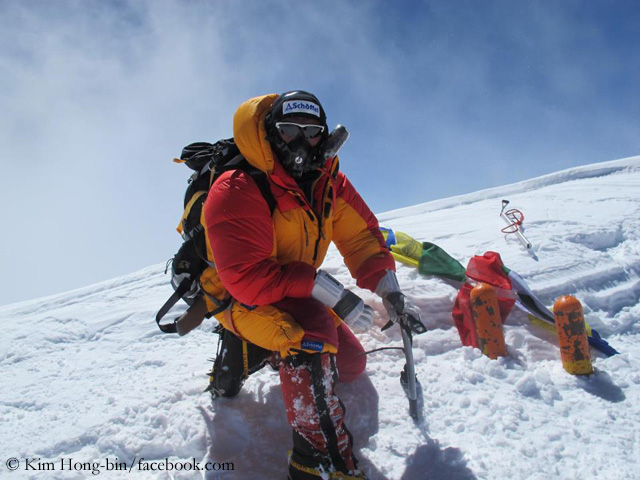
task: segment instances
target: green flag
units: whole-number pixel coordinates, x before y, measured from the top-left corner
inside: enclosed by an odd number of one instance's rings
[[[443,277],[460,282],[466,281],[465,269],[462,264],[452,257],[440,247],[430,242],[423,242],[418,267],[419,272],[423,275],[433,275]]]

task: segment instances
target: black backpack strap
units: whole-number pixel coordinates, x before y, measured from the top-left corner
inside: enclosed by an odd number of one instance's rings
[[[236,169],[241,170],[251,176],[256,183],[262,195],[269,207],[271,214],[273,214],[277,204],[270,187],[267,176],[264,172],[249,164],[241,154],[239,154],[231,160],[223,167],[222,171],[232,170]]]
[[[276,201],[271,191],[269,183],[267,177],[265,173],[259,170],[255,169],[256,170],[247,172],[254,180],[259,188],[262,195],[267,203],[269,207],[270,212],[272,215],[276,207]]]
[[[156,321],[160,330],[165,333],[177,333],[176,323],[166,324],[161,324],[160,321],[168,312],[182,297],[190,288],[192,280],[186,277],[171,296],[164,304],[156,315]]]

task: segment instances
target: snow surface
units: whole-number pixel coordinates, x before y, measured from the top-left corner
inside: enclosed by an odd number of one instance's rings
[[[562,368],[554,334],[529,323],[522,313],[513,311],[504,330],[510,357],[494,361],[482,356],[476,348],[462,347],[450,314],[457,289],[443,280],[419,276],[416,270],[398,265],[400,284],[422,310],[429,332],[415,338],[414,353],[422,394],[422,422],[414,423],[408,415],[408,403],[398,380],[403,363],[402,352],[389,350],[369,354],[366,374],[355,382],[337,387],[349,413],[347,419],[363,469],[371,479],[548,479],[640,479],[640,156],[572,169],[519,183],[379,214],[380,224],[439,245],[465,264],[472,255],[498,250],[506,265],[518,272],[549,307],[561,294],[573,294],[583,302],[587,321],[622,354],[607,358],[592,350],[596,373],[586,378],[570,376]],[[162,333],[155,327],[154,314],[172,291],[162,264],[129,275],[63,294],[1,307],[0,365],[3,377],[0,398],[0,478],[90,478],[91,471],[60,471],[62,458],[78,462],[101,462],[97,474],[111,478],[200,478],[202,474],[171,472],[108,472],[105,460],[133,463],[134,459],[233,462],[234,472],[209,472],[205,478],[284,479],[291,440],[276,373],[266,368],[249,379],[236,399],[212,401],[203,391],[217,339],[213,319],[183,338]],[[402,345],[397,327],[383,333],[377,328],[384,324],[382,303],[372,294],[356,288],[336,250],[331,250],[323,266],[364,298],[377,311],[376,328],[360,337],[366,349]],[[514,237],[499,233],[504,224],[498,215],[503,197],[525,213],[525,233],[534,245],[530,255]],[[24,460],[30,458],[54,462],[55,471],[26,471]],[[20,459],[19,471],[9,473],[4,461],[12,457]]]

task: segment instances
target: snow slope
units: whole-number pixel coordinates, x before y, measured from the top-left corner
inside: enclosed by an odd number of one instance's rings
[[[398,265],[400,284],[420,307],[430,331],[415,339],[414,356],[423,394],[421,423],[416,424],[408,417],[408,403],[398,381],[403,362],[401,351],[389,350],[369,354],[366,374],[354,383],[340,386],[358,456],[370,479],[640,478],[640,156],[569,170],[511,185],[380,214],[380,224],[439,245],[465,264],[472,255],[491,250],[500,252],[506,265],[518,272],[548,306],[561,294],[575,294],[583,303],[587,319],[621,354],[607,359],[592,350],[597,374],[584,378],[571,377],[562,370],[557,344],[551,333],[529,323],[524,315],[514,310],[504,330],[511,357],[491,361],[472,348],[462,347],[449,315],[457,289],[440,279],[420,277],[415,270]],[[154,314],[171,292],[162,264],[123,277],[51,297],[0,307],[0,366],[2,374],[0,397],[0,473],[2,478],[87,478],[96,474],[112,478],[200,478],[201,474],[139,471],[138,459],[152,460],[233,462],[234,471],[206,473],[206,478],[284,479],[290,438],[276,373],[266,368],[249,379],[238,398],[213,402],[203,392],[217,337],[211,334],[213,319],[183,338],[160,333],[154,323]],[[331,250],[324,267],[361,295],[378,313],[374,330],[359,337],[367,349],[402,345],[397,328],[381,334],[383,306],[373,294],[358,290],[335,250]],[[500,233],[503,224],[498,215],[503,197],[525,213],[526,234],[535,247],[529,255],[517,241]],[[117,461],[132,472],[107,471],[107,461]],[[18,470],[10,473],[5,461],[18,458]]]

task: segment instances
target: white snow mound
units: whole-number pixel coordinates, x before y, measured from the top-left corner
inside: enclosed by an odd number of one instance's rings
[[[337,387],[348,411],[347,420],[362,467],[370,479],[504,479],[593,478],[638,479],[640,467],[640,156],[568,170],[515,184],[379,214],[380,224],[439,245],[465,265],[471,256],[490,250],[499,252],[505,264],[519,273],[547,306],[562,294],[572,294],[583,302],[586,319],[621,354],[607,358],[592,349],[596,374],[581,379],[563,371],[554,335],[528,322],[525,316],[514,309],[504,330],[510,357],[491,361],[474,348],[462,347],[450,313],[457,290],[441,279],[419,276],[416,270],[398,264],[398,279],[408,295],[420,307],[429,332],[414,339],[414,356],[422,394],[420,423],[414,423],[408,415],[408,403],[398,380],[404,360],[400,351],[388,350],[369,354],[366,374],[353,383]],[[204,390],[217,339],[213,319],[183,338],[163,334],[155,327],[154,314],[172,292],[162,264],[119,278],[63,294],[1,307],[0,367],[2,372],[0,449],[4,454],[0,467],[3,478],[89,478],[97,474],[111,478],[175,478],[285,479],[288,452],[292,445],[276,372],[266,368],[250,378],[237,398],[212,402]],[[382,304],[373,294],[357,289],[335,248],[331,250],[323,267],[365,299],[377,311],[376,328],[360,337],[366,349],[402,345],[397,326],[383,333],[378,329],[386,323]],[[499,214],[502,198],[525,213],[525,233],[534,246],[529,254],[513,236],[503,236]],[[217,461],[218,472],[144,471],[140,460],[182,463]],[[122,462],[118,471],[106,462]]]

